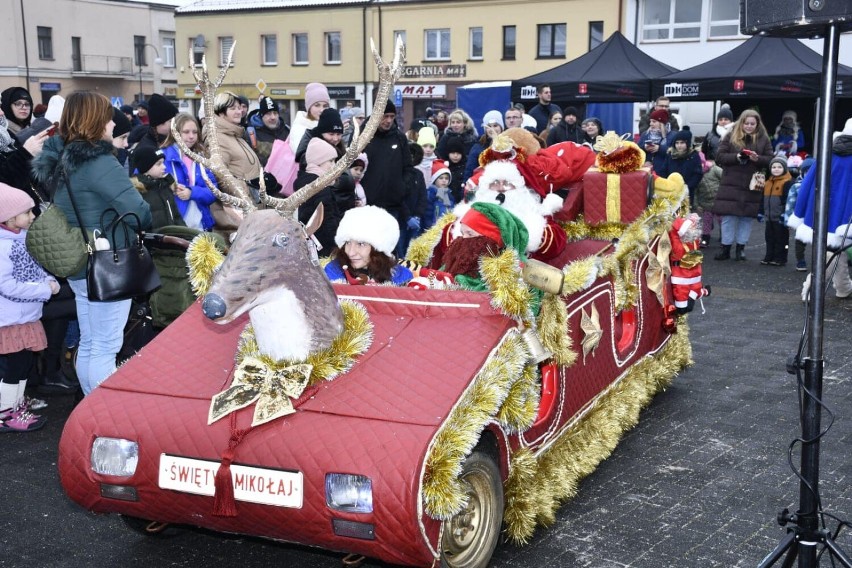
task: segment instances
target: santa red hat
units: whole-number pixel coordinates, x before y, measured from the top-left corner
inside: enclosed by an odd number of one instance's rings
[[[432,163],[431,170],[431,183],[434,184],[436,180],[440,175],[445,174],[449,176],[450,182],[452,178],[452,175],[445,161],[439,159],[435,159]]]

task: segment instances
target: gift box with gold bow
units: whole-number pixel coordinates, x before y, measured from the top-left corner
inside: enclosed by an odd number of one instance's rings
[[[583,177],[583,212],[586,223],[594,225],[604,223],[629,223],[637,219],[646,207],[651,193],[652,175],[649,167],[626,173],[605,173],[596,168],[591,168]]]

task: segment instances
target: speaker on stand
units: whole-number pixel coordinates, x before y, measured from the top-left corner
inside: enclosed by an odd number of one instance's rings
[[[819,453],[821,436],[822,391],[824,363],[823,354],[823,329],[825,308],[827,233],[832,145],[831,127],[834,123],[835,84],[838,64],[839,33],[852,30],[852,0],[740,0],[740,31],[746,35],[762,34],[772,36],[802,38],[824,37],[822,79],[820,92],[819,125],[816,142],[818,160],[814,212],[814,233],[811,264],[813,271],[808,309],[808,334],[807,353],[804,359],[796,357],[789,370],[798,376],[805,375],[801,385],[801,442],[799,506],[797,513],[791,514],[785,509],[778,516],[779,525],[787,527],[787,533],[774,550],[763,559],[759,568],[768,568],[783,558],[783,568],[790,568],[798,557],[798,568],[816,568],[822,555],[827,552],[833,566],[835,559],[840,566],[852,568],[852,560],[835,543],[830,531],[821,527],[822,507],[819,495]]]

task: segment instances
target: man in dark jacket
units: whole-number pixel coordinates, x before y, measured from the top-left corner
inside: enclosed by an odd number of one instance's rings
[[[556,126],[550,130],[547,139],[547,145],[550,146],[559,143],[568,141],[582,144],[584,132],[580,127],[580,123],[578,123],[578,112],[576,108],[572,106],[565,106],[563,113],[563,120]]]
[[[285,141],[289,135],[289,128],[280,117],[277,104],[269,97],[262,97],[259,109],[248,116],[248,126],[246,133],[250,143],[260,159],[263,166],[267,164],[275,140]],[[255,134],[252,139],[252,130]]]
[[[405,172],[414,168],[406,137],[399,129],[396,122],[396,106],[388,100],[382,120],[373,138],[365,149],[370,165],[361,181],[368,203],[383,208],[397,219],[401,232],[406,229],[409,216],[405,202],[408,191],[405,181]]]
[[[670,109],[670,101],[666,96],[661,96],[656,99],[655,106],[652,112],[659,110],[665,110],[668,114],[668,131],[673,132],[680,129],[677,119]],[[639,119],[638,128],[640,135],[645,133],[650,127],[651,112],[645,114]]]
[[[533,107],[527,113],[536,120],[537,126],[537,132],[541,132],[547,129],[551,115],[555,112],[560,112],[561,110],[558,105],[551,103],[551,88],[549,84],[538,85],[537,91],[539,103]]]

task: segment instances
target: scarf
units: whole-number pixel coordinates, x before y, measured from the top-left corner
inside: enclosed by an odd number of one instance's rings
[[[9,132],[8,129],[8,119],[4,116],[0,118],[0,153],[9,153],[15,150],[15,140]]]

